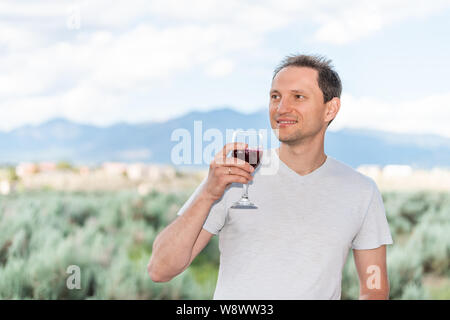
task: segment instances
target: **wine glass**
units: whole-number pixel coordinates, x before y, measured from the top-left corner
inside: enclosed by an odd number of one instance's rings
[[[247,162],[255,168],[258,166],[261,160],[263,151],[263,146],[262,144],[263,138],[261,133],[258,133],[254,130],[238,130],[233,132],[232,142],[242,142],[247,144],[247,148],[244,150],[233,150],[232,155],[234,157]],[[230,208],[241,209],[257,209],[258,207],[248,199],[248,184],[243,184],[243,193],[240,200],[234,203]]]

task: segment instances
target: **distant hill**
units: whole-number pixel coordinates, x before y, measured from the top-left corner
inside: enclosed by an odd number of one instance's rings
[[[119,123],[108,127],[100,127],[76,123],[60,118],[54,119],[36,126],[24,126],[8,132],[0,132],[0,164],[15,163],[22,161],[57,161],[64,160],[80,164],[95,164],[106,161],[171,163],[171,150],[179,142],[170,140],[175,129],[184,128],[194,137],[194,120],[202,121],[202,133],[213,127],[221,131],[225,137],[226,129],[246,128],[266,128],[270,133],[270,127],[267,111],[262,111],[250,114],[243,114],[230,109],[220,109],[207,112],[194,112],[160,123],[153,122],[138,124]],[[435,166],[450,166],[450,138],[432,135],[399,134],[374,130],[352,129],[343,129],[338,131],[327,131],[325,142],[325,150],[327,154],[355,168],[362,164],[406,164],[419,168],[431,168]],[[210,142],[203,142],[204,147]]]

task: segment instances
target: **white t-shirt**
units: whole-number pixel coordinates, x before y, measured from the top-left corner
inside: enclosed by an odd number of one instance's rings
[[[257,205],[259,209],[231,209],[232,204],[239,199],[242,193],[242,184],[233,184],[228,187],[222,198],[214,203],[204,224],[203,229],[219,236],[220,262],[219,272],[214,299],[340,299],[342,271],[350,249],[373,249],[385,244],[393,244],[381,195],[374,181],[370,178],[329,156],[321,166],[309,174],[302,176],[291,169],[280,160],[275,150],[264,151],[261,165],[255,172],[253,181],[249,186],[249,199]],[[177,214],[182,214],[200,190],[201,185]]]

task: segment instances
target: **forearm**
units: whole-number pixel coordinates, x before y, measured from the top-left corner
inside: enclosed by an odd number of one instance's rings
[[[192,250],[214,201],[202,194],[200,194],[192,203],[190,207],[180,216],[160,233],[156,238],[153,244],[153,249],[151,258],[148,267],[150,275],[154,281],[168,281],[178,274],[182,272],[190,261]]]

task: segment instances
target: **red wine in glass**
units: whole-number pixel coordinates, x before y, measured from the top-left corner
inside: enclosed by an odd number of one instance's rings
[[[236,150],[237,149],[233,150],[233,157],[243,160],[247,162],[255,168],[258,166],[262,157],[262,150],[258,149],[254,149]]]
[[[256,130],[237,130],[233,132],[232,142],[237,143],[236,142],[245,143],[247,148],[240,150],[236,149],[232,151],[232,157],[245,161],[251,165],[255,168],[259,165],[262,158],[263,146],[263,137],[261,133],[256,132]],[[258,208],[254,203],[249,200],[248,193],[249,184],[245,183],[243,186],[243,191],[240,200],[236,201],[230,208],[237,209],[256,209]]]

